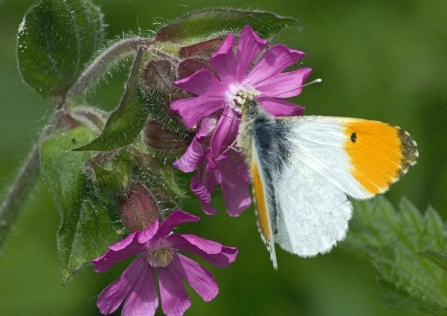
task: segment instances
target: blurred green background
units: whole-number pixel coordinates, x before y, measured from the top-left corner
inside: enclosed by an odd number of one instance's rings
[[[306,114],[359,117],[384,121],[408,130],[419,144],[420,158],[418,164],[385,195],[396,205],[404,194],[421,210],[432,204],[446,219],[447,179],[447,2],[443,0],[421,1],[380,0],[372,1],[347,1],[247,0],[243,1],[189,0],[154,1],[134,0],[95,0],[105,13],[108,40],[131,31],[137,34],[190,11],[210,6],[229,6],[272,11],[300,19],[306,29],[302,34],[294,30],[285,30],[278,40],[307,53],[304,63],[314,69],[310,79],[323,78],[323,83],[307,87],[295,102],[306,107]],[[376,282],[374,269],[369,262],[337,248],[329,254],[310,259],[303,259],[278,250],[279,271],[274,271],[256,228],[254,212],[250,209],[238,218],[230,218],[222,211],[215,217],[202,216],[202,222],[190,227],[192,233],[240,248],[238,260],[225,270],[209,266],[220,286],[220,293],[214,301],[206,304],[191,290],[193,303],[186,315],[406,315],[382,304],[379,297],[385,293]],[[41,180],[25,205],[0,259],[0,315],[98,315],[96,299],[102,288],[118,277],[124,266],[117,267],[110,272],[97,275],[89,266],[65,286],[61,285],[55,239],[59,217],[51,196]],[[52,106],[21,82],[16,63],[15,50],[17,29],[28,7],[38,1],[26,0],[2,0],[0,4],[0,183],[3,197],[31,146],[52,110]],[[92,99],[95,105],[108,109],[116,105],[122,92],[124,73],[104,84]],[[202,214],[198,207],[195,214]]]

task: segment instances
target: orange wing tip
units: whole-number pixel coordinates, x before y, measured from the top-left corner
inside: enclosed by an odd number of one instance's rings
[[[419,154],[417,149],[417,145],[416,141],[412,138],[410,134],[398,127],[398,136],[400,140],[402,157],[400,164],[401,168],[399,172],[397,180],[407,172],[410,167],[416,164]]]
[[[344,147],[349,157],[352,168],[351,174],[362,186],[369,194],[374,195],[385,192],[391,184],[399,180],[401,176],[405,174],[411,166],[415,164],[418,156],[417,145],[413,138],[405,131],[398,127],[395,127],[382,122],[363,120],[354,120],[345,126],[344,132],[347,137]]]

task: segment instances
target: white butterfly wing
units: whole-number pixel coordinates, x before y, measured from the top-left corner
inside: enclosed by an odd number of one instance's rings
[[[277,213],[277,231],[274,239],[283,249],[301,256],[311,256],[329,251],[336,243],[345,237],[352,211],[351,204],[346,194],[361,199],[373,196],[365,190],[352,175],[350,171],[351,164],[343,145],[349,137],[343,132],[343,127],[349,119],[326,117],[301,117],[294,118],[277,119],[277,122],[287,128],[286,139],[283,139],[288,150],[281,168],[274,175],[274,183]]]
[[[267,244],[275,267],[276,261],[274,242],[278,243],[283,249],[301,256],[312,256],[329,251],[336,243],[345,237],[353,207],[347,197],[348,195],[358,199],[365,199],[387,190],[389,186],[407,172],[409,167],[415,164],[418,156],[417,145],[409,134],[399,128],[381,122],[347,118],[310,116],[275,118],[262,109],[255,100],[248,99],[245,105],[237,143],[246,155],[247,163],[250,168],[254,185],[254,197],[257,203],[259,227],[264,240]]]

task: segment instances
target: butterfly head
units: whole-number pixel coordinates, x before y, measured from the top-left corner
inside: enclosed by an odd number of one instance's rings
[[[258,91],[254,90],[240,90],[236,95],[234,102],[240,109],[242,113],[242,121],[250,121],[258,115],[260,109],[259,104],[259,102],[256,97],[262,94]]]

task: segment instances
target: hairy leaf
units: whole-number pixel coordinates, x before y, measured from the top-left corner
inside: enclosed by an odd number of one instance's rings
[[[210,38],[219,36],[228,32],[238,32],[246,25],[250,25],[261,37],[270,40],[276,36],[280,30],[288,26],[301,27],[298,21],[293,18],[280,16],[273,13],[262,11],[254,11],[222,8],[220,9],[208,9],[192,13],[173,21],[160,29],[156,34],[155,40],[162,42],[169,42],[178,44],[183,46],[201,42]]]
[[[140,133],[147,120],[150,108],[143,100],[140,88],[140,72],[143,62],[144,48],[140,47],[137,54],[127,83],[125,92],[120,103],[119,107],[112,112],[100,136],[89,143],[76,149],[79,151],[89,151],[93,150],[100,151],[106,151],[116,149],[128,145],[134,141]]]
[[[447,245],[447,233],[445,225],[438,214],[431,208],[423,215],[406,199],[402,199],[397,211],[385,198],[381,196],[372,201],[354,201],[355,210],[347,238],[342,244],[347,248],[369,257],[379,273],[379,283],[386,289],[385,302],[400,309],[433,313],[447,313],[447,306],[446,258],[444,250]]]
[[[87,0],[42,0],[39,4],[33,7],[28,11],[21,24],[18,33],[18,56],[19,66],[23,79],[33,88],[45,97],[61,103],[70,86],[77,78],[98,47],[103,35],[103,28],[102,15],[99,9]]]
[[[447,253],[444,251],[440,252],[436,251],[429,250],[419,253],[421,256],[426,258],[432,261],[442,268],[443,269],[447,271]]]
[[[97,198],[87,177],[83,171],[83,167],[90,153],[71,151],[80,142],[85,142],[93,138],[92,132],[87,128],[82,126],[65,133],[52,135],[43,142],[41,148],[41,168],[43,176],[54,197],[62,218],[57,237],[58,249],[61,261],[62,277],[64,283],[75,273],[94,258],[100,255],[106,250],[107,246],[115,242],[118,238],[115,216],[108,211],[104,204]]]

